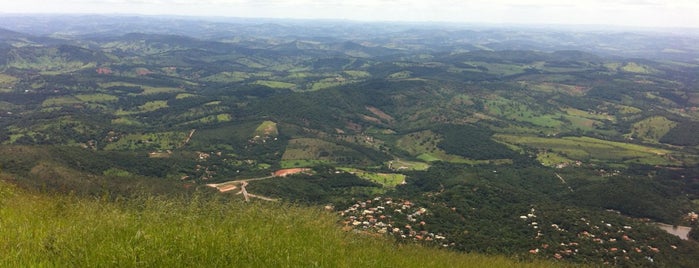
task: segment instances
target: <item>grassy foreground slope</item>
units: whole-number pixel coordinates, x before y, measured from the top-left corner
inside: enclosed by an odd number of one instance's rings
[[[414,245],[397,244],[382,238],[342,231],[334,223],[337,219],[331,214],[318,209],[304,208],[286,205],[234,202],[193,197],[186,199],[150,197],[114,201],[61,195],[28,193],[0,180],[0,256],[0,267],[93,267],[97,266],[128,267],[190,267],[195,266],[218,267],[523,267],[547,267],[555,264],[536,262],[521,263],[499,256],[489,256],[457,253]]]

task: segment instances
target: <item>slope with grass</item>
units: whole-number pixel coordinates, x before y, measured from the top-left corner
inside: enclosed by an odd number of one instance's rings
[[[176,267],[198,266],[217,267],[424,267],[547,267],[555,264],[540,261],[518,262],[499,256],[488,256],[473,254],[462,254],[429,248],[425,246],[396,244],[386,239],[363,234],[341,231],[333,222],[338,221],[335,215],[317,209],[281,204],[229,202],[223,200],[206,198],[196,194],[190,197],[144,197],[112,200],[32,193],[24,191],[0,181],[0,249],[4,252],[0,257],[0,266],[9,267],[71,267],[104,266],[131,267],[139,266]]]

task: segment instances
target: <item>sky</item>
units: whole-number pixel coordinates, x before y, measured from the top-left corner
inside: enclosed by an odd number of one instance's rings
[[[699,0],[693,0],[0,0],[3,13],[75,13],[167,15],[267,18],[332,19],[343,19],[365,21],[392,21],[480,23],[510,24],[567,25],[605,25],[651,27],[684,27],[699,28]]]

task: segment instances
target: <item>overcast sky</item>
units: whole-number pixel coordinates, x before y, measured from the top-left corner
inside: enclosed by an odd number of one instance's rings
[[[449,22],[486,23],[602,25],[666,27],[688,27],[699,28],[699,0],[0,0],[0,12],[11,13],[99,13],[103,14],[120,13],[154,15],[226,16],[231,17],[330,19],[344,19],[370,21],[426,21]]]

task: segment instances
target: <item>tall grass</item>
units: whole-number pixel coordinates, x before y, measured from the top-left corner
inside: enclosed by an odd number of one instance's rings
[[[551,263],[519,263],[504,257],[463,254],[411,245],[399,245],[385,238],[342,231],[335,223],[337,218],[330,213],[321,210],[274,203],[247,203],[197,196],[184,198],[160,197],[145,197],[126,200],[111,200],[70,196],[28,193],[0,181],[0,266],[5,267],[262,267],[540,267],[551,266]]]

